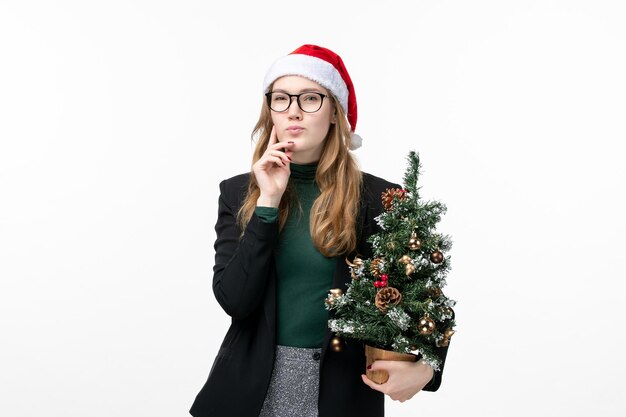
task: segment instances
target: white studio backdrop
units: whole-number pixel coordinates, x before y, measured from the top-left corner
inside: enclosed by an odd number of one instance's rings
[[[250,169],[250,133],[260,110],[262,77],[273,60],[308,42],[327,46],[341,55],[355,84],[359,105],[358,131],[365,144],[356,154],[363,170],[400,183],[409,150],[419,151],[424,168],[421,181],[423,197],[443,201],[449,209],[439,228],[453,237],[452,268],[445,292],[457,301],[457,333],[452,340],[441,390],[422,394],[403,404],[386,401],[388,416],[588,416],[623,416],[623,346],[624,215],[624,156],[626,100],[625,8],[620,1],[457,1],[341,2],[233,2],[216,5],[202,1],[0,1],[0,415],[71,417],[184,416],[205,380],[229,321],[212,297],[211,284],[219,180]]]

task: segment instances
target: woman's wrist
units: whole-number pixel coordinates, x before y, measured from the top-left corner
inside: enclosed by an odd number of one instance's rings
[[[270,197],[261,195],[257,200],[256,205],[258,208],[259,206],[266,207],[271,207],[278,208],[280,203],[280,197]]]
[[[423,389],[429,387],[433,382],[435,378],[436,374],[435,370],[429,365],[422,361],[420,362],[423,362],[426,368],[427,368],[427,372],[430,371],[430,379],[429,377]]]

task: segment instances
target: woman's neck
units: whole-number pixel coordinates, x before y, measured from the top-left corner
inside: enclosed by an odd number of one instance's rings
[[[317,163],[307,164],[301,164],[293,162],[290,165],[291,177],[295,179],[302,180],[314,180],[316,175],[317,167]]]
[[[305,165],[308,164],[313,164],[318,162],[321,157],[321,149],[314,149],[316,150],[310,149],[312,150],[302,150],[291,153],[291,158],[292,162]]]

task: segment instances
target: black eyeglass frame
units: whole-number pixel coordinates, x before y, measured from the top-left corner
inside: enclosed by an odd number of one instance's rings
[[[293,101],[293,97],[296,97],[296,101],[298,106],[300,110],[306,113],[314,113],[320,110],[323,105],[324,99],[325,98],[329,97],[329,95],[314,91],[303,92],[303,93],[293,95],[282,92],[276,91],[265,93],[267,106],[273,111],[279,113],[283,113],[289,110]],[[321,96],[320,104],[319,108],[314,111],[307,111],[303,109],[300,101],[300,97],[307,94],[315,94]],[[274,110],[271,106],[271,97],[273,93],[278,93],[283,94],[289,97],[289,104],[284,110],[280,111]]]

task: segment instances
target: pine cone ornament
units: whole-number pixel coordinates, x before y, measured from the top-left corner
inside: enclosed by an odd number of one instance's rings
[[[402,296],[400,292],[396,288],[390,287],[379,290],[375,298],[375,305],[382,313],[386,313],[388,308],[392,307],[399,304],[402,300]]]
[[[383,260],[379,258],[376,258],[371,261],[370,266],[370,271],[374,276],[379,277],[381,273],[381,269],[383,265]]]
[[[382,199],[382,203],[385,210],[387,211],[391,210],[394,197],[396,197],[400,200],[403,200],[406,196],[406,191],[403,189],[393,188],[395,189],[388,189],[381,194]]]

